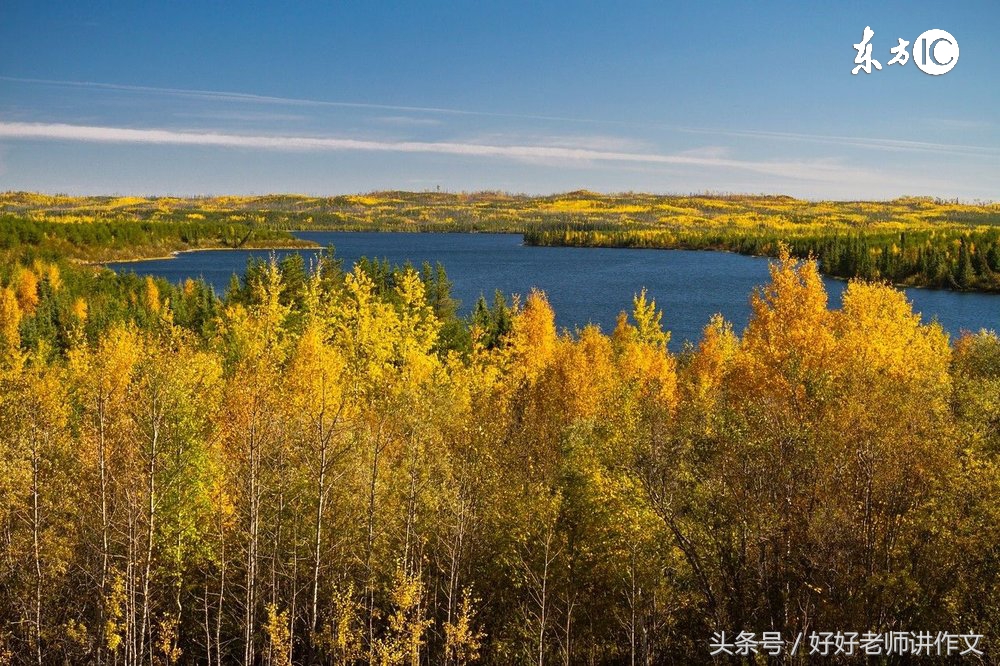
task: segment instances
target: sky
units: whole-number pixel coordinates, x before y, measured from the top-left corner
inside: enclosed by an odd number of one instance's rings
[[[541,194],[583,189],[606,192],[787,194],[812,199],[880,199],[913,194],[986,202],[1000,197],[1000,4],[993,0],[958,2],[604,2],[298,2],[294,3],[156,2],[41,3],[0,0],[0,189],[76,194],[191,195],[289,193],[329,195],[391,189],[461,191],[488,190]],[[959,62],[939,77],[925,74],[914,63],[888,65],[890,49],[931,29],[946,29],[960,45]],[[883,69],[851,74],[866,25],[873,30],[872,56]]]

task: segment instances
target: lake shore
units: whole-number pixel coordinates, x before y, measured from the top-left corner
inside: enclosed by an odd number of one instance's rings
[[[750,313],[746,296],[769,280],[767,256],[754,256],[720,249],[672,250],[645,248],[526,246],[516,234],[403,234],[388,232],[300,232],[300,239],[312,243],[305,252],[332,245],[347,268],[362,257],[383,259],[400,266],[408,261],[418,269],[423,262],[442,263],[453,286],[452,296],[462,303],[461,312],[467,316],[480,296],[491,299],[496,288],[505,294],[527,294],[535,288],[545,291],[557,314],[557,326],[571,330],[596,322],[605,330],[613,330],[619,312],[631,310],[631,298],[645,288],[664,311],[664,323],[674,334],[671,344],[679,352],[684,340],[697,341],[713,314],[720,313],[739,330],[745,325]],[[936,316],[954,337],[964,330],[1000,329],[998,295],[903,286],[908,297],[927,320]],[[245,251],[208,256],[196,251],[176,253],[160,263],[146,261],[108,266],[117,270],[156,275],[174,283],[189,278],[203,278],[222,294],[234,273],[242,274],[252,248],[239,248]],[[831,303],[837,304],[848,281],[823,275]]]
[[[118,258],[99,260],[91,260],[81,261],[82,264],[100,266],[110,264],[138,263],[143,262],[176,259],[178,255],[189,253],[211,251],[242,251],[304,249],[322,249],[321,245],[301,239],[296,239],[302,242],[284,244],[248,245],[238,247],[224,246],[200,247],[174,250],[165,255]]]

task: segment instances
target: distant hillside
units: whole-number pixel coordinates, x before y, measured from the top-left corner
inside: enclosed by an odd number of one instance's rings
[[[107,232],[117,255],[149,256],[150,251],[295,243],[288,230],[450,231],[523,233],[528,244],[729,250],[749,254],[775,255],[783,242],[799,257],[816,256],[827,274],[943,288],[1000,291],[1000,203],[972,204],[910,196],[889,201],[807,201],[779,195],[659,195],[639,193],[601,194],[582,190],[542,197],[493,192],[459,193],[393,191],[331,197],[292,195],[197,197],[75,197],[19,192],[0,193],[0,211],[29,231],[5,242],[0,228],[0,248],[31,242],[35,231],[45,236],[40,242],[58,245],[64,253],[79,256],[108,256],[107,252],[80,251],[80,246],[103,242],[84,226],[97,223],[118,226]],[[131,248],[126,239],[138,237],[140,241]],[[52,240],[60,236],[71,239],[64,244]]]

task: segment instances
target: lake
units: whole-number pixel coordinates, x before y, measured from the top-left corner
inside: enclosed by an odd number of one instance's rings
[[[462,302],[462,313],[469,313],[480,294],[491,301],[494,290],[525,295],[534,287],[545,291],[556,313],[557,326],[571,330],[594,322],[610,333],[620,310],[630,310],[632,297],[644,288],[664,311],[663,326],[672,332],[671,348],[679,350],[684,340],[697,341],[712,314],[721,313],[740,332],[749,319],[749,296],[754,288],[768,282],[768,259],[720,252],[597,248],[526,247],[518,234],[331,232],[297,232],[297,236],[326,246],[332,244],[348,269],[362,255],[401,264],[408,260],[417,268],[425,261],[443,263],[453,285],[453,296]],[[109,264],[112,269],[162,277],[172,282],[201,277],[222,294],[233,273],[241,274],[251,256],[302,254],[308,261],[316,255],[315,249],[297,250],[215,250],[182,253],[171,259]],[[1000,295],[968,293],[908,288],[905,293],[926,321],[935,317],[953,336],[964,330],[976,331],[982,328],[1000,330]],[[832,306],[838,306],[846,282],[824,278]]]

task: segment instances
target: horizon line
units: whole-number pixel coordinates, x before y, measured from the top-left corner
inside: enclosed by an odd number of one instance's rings
[[[59,191],[15,189],[0,191],[0,197],[11,195],[37,195],[72,199],[103,198],[140,198],[148,200],[173,199],[192,201],[224,198],[247,199],[272,197],[283,198],[331,199],[340,197],[363,196],[398,193],[418,195],[433,194],[458,196],[497,195],[526,199],[538,199],[588,194],[604,197],[645,196],[668,198],[705,198],[726,199],[730,198],[785,199],[808,203],[891,203],[909,199],[922,200],[931,200],[937,203],[957,202],[964,205],[987,206],[1000,204],[1000,199],[988,199],[955,197],[915,194],[905,194],[881,198],[856,198],[802,197],[776,192],[723,191],[709,190],[682,192],[659,192],[647,190],[612,190],[602,191],[586,188],[538,193],[519,192],[497,189],[455,190],[446,188],[436,189],[410,190],[395,188],[378,188],[362,191],[346,191],[335,193],[314,193],[283,191],[274,191],[244,194],[222,193],[181,194],[171,193],[105,193],[75,194]]]

